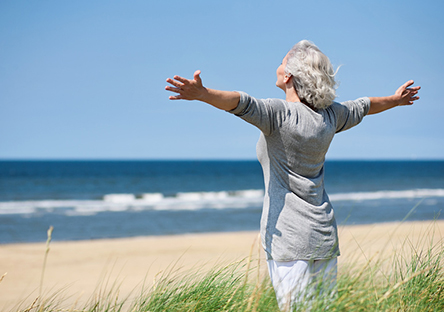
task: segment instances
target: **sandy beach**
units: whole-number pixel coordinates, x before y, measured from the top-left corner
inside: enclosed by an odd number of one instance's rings
[[[251,252],[253,259],[261,259],[264,268],[264,255],[258,245],[258,232],[236,232],[232,233],[215,233],[144,237],[87,241],[51,242],[43,282],[43,294],[49,294],[61,291],[67,299],[65,303],[85,302],[104,284],[107,289],[114,283],[118,284],[121,298],[140,288],[142,284],[149,285],[160,272],[164,272],[173,267],[184,271],[194,268],[205,270],[220,264],[225,264],[249,257]],[[433,221],[345,226],[340,226],[340,241],[341,255],[339,259],[339,274],[350,264],[362,265],[370,259],[388,259],[394,252],[398,253],[409,252],[413,249],[428,249],[431,243],[443,246],[444,221]],[[24,303],[23,307],[32,303],[38,295],[42,276],[42,270],[46,246],[46,243],[14,244],[0,246],[0,276],[7,272],[0,284],[0,311],[15,311],[20,302]]]

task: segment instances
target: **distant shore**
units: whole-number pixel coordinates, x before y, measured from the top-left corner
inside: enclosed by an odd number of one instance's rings
[[[252,258],[257,261],[260,250],[261,267],[265,268],[264,252],[258,245],[258,232],[229,232],[223,233],[192,234],[168,236],[159,236],[83,241],[51,242],[43,283],[43,293],[47,295],[61,290],[69,302],[85,302],[101,284],[108,289],[116,282],[123,297],[133,291],[137,291],[142,285],[149,286],[160,272],[166,272],[172,268],[184,271],[194,268],[206,269],[246,258],[252,253]],[[384,259],[395,253],[409,252],[413,249],[428,249],[431,244],[442,244],[444,235],[444,220],[434,221],[400,222],[344,226],[340,226],[340,243],[341,255],[339,259],[339,273],[350,264],[361,265],[372,259]],[[0,284],[0,310],[9,311],[23,300],[29,305],[38,295],[42,272],[42,268],[46,247],[45,243],[24,243],[0,246],[0,276],[7,272]]]

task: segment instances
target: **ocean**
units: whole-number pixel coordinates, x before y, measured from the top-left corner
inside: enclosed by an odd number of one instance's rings
[[[55,227],[51,239],[61,241],[209,232],[248,231],[258,231],[264,190],[261,167],[257,161],[197,161],[0,161],[0,243],[42,242],[46,240],[46,231],[51,226]],[[386,222],[443,219],[442,212],[444,205],[444,161],[327,161],[325,167],[325,186],[334,207],[338,225],[362,224]]]

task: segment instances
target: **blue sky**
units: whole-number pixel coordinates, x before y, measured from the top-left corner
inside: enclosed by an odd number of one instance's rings
[[[410,107],[400,107],[379,115],[369,116],[357,127],[336,136],[327,155],[328,159],[444,159],[444,109],[442,98],[444,35],[444,2],[440,1],[224,1],[4,1],[0,1],[0,159],[255,159],[255,145],[260,132],[236,117],[198,102],[168,101],[165,79],[176,74],[191,78],[195,69],[201,69],[204,85],[213,88],[244,91],[258,98],[283,97],[283,92],[275,87],[275,70],[291,46],[302,39],[310,39],[329,57],[335,67],[341,65],[338,75],[340,83],[337,101],[343,101],[363,96],[382,96],[392,94],[401,84],[410,79],[422,86],[421,100]]]

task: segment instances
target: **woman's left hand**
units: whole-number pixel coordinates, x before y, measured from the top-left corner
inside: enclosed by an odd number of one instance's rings
[[[201,71],[197,70],[194,74],[194,79],[190,80],[176,75],[173,77],[174,79],[169,78],[165,80],[173,86],[166,86],[165,89],[175,93],[179,94],[174,96],[169,96],[169,100],[181,100],[179,99],[188,100],[202,100],[205,93],[206,89],[203,85],[200,76]]]

